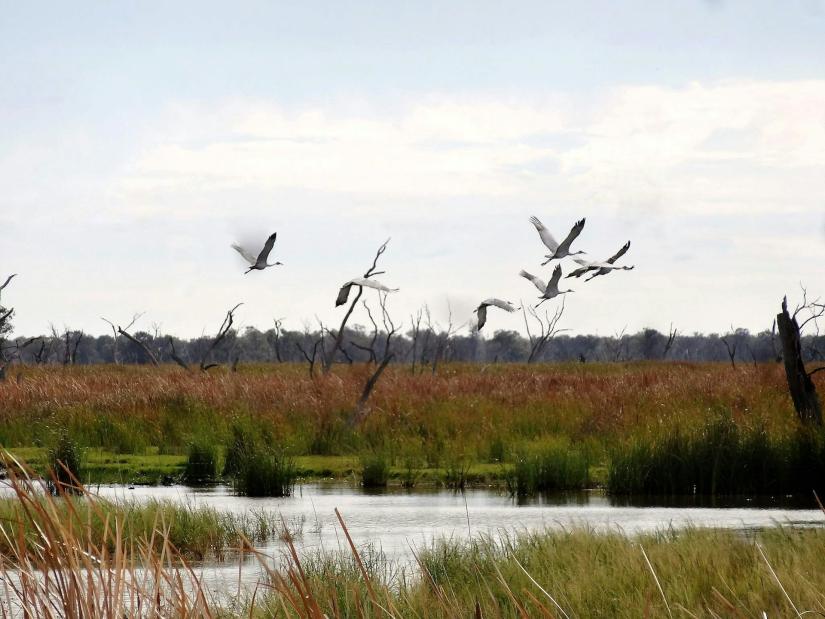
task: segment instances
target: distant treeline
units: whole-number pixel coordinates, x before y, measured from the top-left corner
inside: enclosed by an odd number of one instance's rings
[[[745,329],[737,329],[725,334],[664,334],[654,329],[645,329],[637,333],[608,336],[556,334],[541,350],[535,361],[571,361],[592,362],[649,360],[724,361],[735,363],[765,362],[779,359],[779,341],[770,330],[754,334]],[[394,362],[415,364],[421,368],[444,361],[496,363],[525,362],[531,354],[531,339],[515,331],[497,330],[489,339],[475,334],[459,335],[423,328],[396,336],[391,342]],[[122,336],[93,336],[70,330],[36,338],[17,338],[4,341],[6,351],[19,346],[16,358],[27,364],[87,364],[110,363],[143,364],[150,361],[140,345]],[[294,331],[277,328],[264,331],[249,326],[241,332],[230,330],[218,346],[207,355],[210,362],[231,365],[238,362],[305,362],[305,353],[317,346],[319,355],[332,348],[332,335],[327,331]],[[161,334],[138,331],[131,334],[151,351],[160,362],[172,362],[172,351],[186,363],[199,364],[215,338],[206,336],[186,340]],[[336,362],[365,362],[371,359],[371,350],[380,358],[383,353],[383,335],[358,327],[345,330],[341,351],[336,354]],[[803,353],[808,361],[825,360],[825,336],[803,337]]]

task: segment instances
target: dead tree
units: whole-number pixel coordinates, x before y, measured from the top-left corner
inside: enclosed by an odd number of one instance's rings
[[[59,335],[53,324],[51,328],[53,338],[57,341],[63,341],[63,351],[62,364],[66,366],[75,364],[77,352],[80,343],[84,336],[84,331],[72,331],[65,327],[63,335]]]
[[[189,366],[177,353],[175,347],[173,338],[168,336],[168,341],[170,348],[170,358],[178,365],[188,372],[190,370]]]
[[[281,343],[282,327],[282,319],[274,319],[274,325],[273,346],[275,354],[276,360],[280,363],[282,363],[282,356],[280,347]]]
[[[429,307],[425,305],[424,309],[426,320],[428,339],[431,333],[435,338],[435,351],[434,349],[431,365],[431,374],[436,374],[439,361],[446,357],[447,352],[450,340],[457,330],[464,325],[453,326],[452,311],[449,301],[447,302],[448,314],[448,319],[446,329],[437,323],[433,323]]]
[[[3,350],[2,345],[5,340],[4,335],[12,330],[11,319],[14,313],[14,308],[4,308],[0,304],[0,380],[5,380],[5,370],[7,361]],[[9,284],[16,274],[11,274],[6,279],[4,283],[0,286],[0,300],[2,297],[2,292]]]
[[[393,323],[386,306],[387,292],[380,295],[380,306],[385,337],[384,339],[381,360],[365,384],[355,409],[349,420],[351,426],[355,426],[361,423],[365,419],[369,412],[367,404],[370,396],[378,381],[388,365],[394,357],[394,353],[391,350],[391,342],[393,337],[397,332],[401,325],[397,326]],[[377,354],[373,355],[377,358]]]
[[[561,303],[556,309],[552,316],[546,310],[544,316],[539,315],[535,308],[530,305],[529,310],[525,309],[526,305],[522,304],[523,315],[527,334],[530,345],[530,352],[526,363],[532,363],[540,359],[543,352],[546,346],[553,337],[564,330],[558,328],[558,324],[563,314],[565,306],[564,298]],[[535,334],[531,331],[528,319],[528,313],[535,321],[538,326],[538,330]]]
[[[373,327],[372,336],[368,345],[362,345],[354,341],[349,342],[352,346],[368,354],[368,363],[377,363],[377,356],[375,350],[375,346],[378,336],[378,326],[365,299],[362,304],[366,312]]]
[[[674,343],[678,333],[677,329],[673,328],[672,322],[669,329],[668,338],[664,347],[663,354],[663,359],[666,359]]]
[[[731,324],[731,333],[720,338],[726,349],[732,368],[735,369],[736,367],[735,359],[738,345],[735,332]]]
[[[116,326],[113,322],[102,316],[100,318],[109,325],[113,333],[113,360],[116,365],[120,365],[119,353],[118,355],[119,350],[120,326]],[[142,312],[140,313],[135,313],[131,321],[126,326],[122,331],[128,331],[143,314]]]
[[[325,350],[322,358],[323,366],[323,371],[325,374],[330,371],[336,354],[341,348],[347,323],[363,293],[363,287],[358,285],[358,291],[352,301],[343,318],[339,328],[334,335],[333,345],[327,353]],[[388,239],[378,248],[371,267],[364,274],[364,280],[373,276],[383,274],[385,271],[377,271],[377,265],[378,261],[383,253],[385,252],[390,239]]]
[[[414,376],[416,369],[416,362],[418,354],[418,341],[421,331],[421,322],[423,315],[423,310],[419,309],[415,316],[411,315],[410,320],[412,328],[409,334],[411,340],[410,351],[412,356],[411,365],[411,372]]]
[[[300,342],[295,342],[295,345],[298,350],[306,360],[308,364],[308,371],[310,379],[314,379],[314,371],[318,353],[318,351],[321,346],[324,336],[323,331],[321,336],[313,342],[311,349],[311,353],[302,346]],[[309,335],[308,330],[304,333],[308,337]]]
[[[616,346],[613,357],[613,362],[618,362],[621,360],[622,350],[625,344],[626,330],[626,325],[621,331],[614,334],[616,341]]]
[[[802,356],[801,335],[802,329],[811,322],[815,323],[825,312],[825,304],[818,301],[808,303],[806,292],[803,287],[803,303],[790,315],[787,306],[787,297],[783,298],[780,312],[776,318],[788,385],[796,413],[803,424],[821,426],[823,421],[821,405],[811,376],[825,369],[825,365],[808,372]],[[800,324],[797,319],[801,312],[808,312],[807,318]]]
[[[231,330],[234,322],[234,313],[243,303],[239,303],[228,311],[216,336],[207,348],[202,357],[199,366],[201,371],[206,372],[211,369],[220,365],[214,362],[208,363],[207,361],[210,355],[227,336]]]
[[[778,320],[774,319],[771,330],[771,344],[775,362],[778,363],[782,361],[782,354],[780,349],[776,343],[776,331],[777,321]]]
[[[118,326],[117,333],[136,345],[141,349],[153,366],[158,366],[159,362],[155,354],[151,350],[145,342],[143,342]]]
[[[38,350],[34,355],[35,364],[40,365],[45,364],[48,360],[51,354],[53,342],[50,338],[48,341],[48,347],[46,338],[41,338],[40,346]]]

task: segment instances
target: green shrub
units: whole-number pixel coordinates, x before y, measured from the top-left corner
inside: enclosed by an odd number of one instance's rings
[[[197,439],[189,444],[188,456],[183,477],[185,484],[193,486],[213,483],[218,478],[218,462],[219,456],[218,447],[213,443],[206,439]]]
[[[729,417],[721,416],[704,423],[693,432],[677,431],[663,437],[654,435],[637,437],[624,443],[613,451],[608,472],[607,490],[616,494],[678,495],[761,495],[821,492],[825,489],[825,433],[819,429],[801,428],[787,435],[769,436],[764,427],[740,428]]]
[[[446,464],[445,477],[445,485],[454,490],[463,490],[467,484],[467,478],[470,466],[468,460],[462,456],[449,458]]]
[[[256,446],[256,436],[253,430],[246,424],[235,422],[231,428],[232,439],[226,449],[223,471],[223,475],[231,478],[237,475],[241,470],[244,460],[248,454],[254,453]]]
[[[510,493],[519,496],[529,496],[539,492],[578,490],[586,488],[589,480],[589,465],[587,457],[579,451],[564,443],[551,443],[516,456],[515,463],[507,478]]]
[[[390,466],[389,460],[385,454],[377,452],[362,457],[361,462],[362,466],[361,477],[362,487],[369,488],[386,487],[389,478]]]
[[[237,471],[234,476],[234,484],[235,490],[238,494],[248,496],[271,496],[278,497],[291,496],[297,476],[297,469],[293,460],[286,455],[270,447],[264,448],[257,447],[246,452],[241,460]]]
[[[82,451],[78,444],[71,438],[67,432],[61,432],[48,450],[49,488],[54,494],[62,491],[74,493],[78,493],[77,484],[82,478]]]

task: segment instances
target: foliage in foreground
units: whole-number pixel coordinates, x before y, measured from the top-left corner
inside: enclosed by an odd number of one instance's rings
[[[287,536],[285,566],[276,569],[268,558],[257,554],[269,583],[256,597],[220,608],[174,546],[164,517],[156,517],[150,531],[129,526],[123,513],[87,494],[81,499],[44,494],[38,484],[11,469],[11,485],[21,508],[16,517],[0,523],[7,544],[0,572],[7,586],[0,590],[0,611],[10,616],[78,618],[264,616],[313,618],[332,617],[517,617],[664,616],[676,612],[695,617],[744,616],[798,616],[805,612],[825,613],[825,529],[798,530],[777,528],[746,537],[739,532],[697,529],[636,537],[580,530],[439,542],[418,552],[416,569],[396,571],[380,554],[358,552],[339,513],[339,520],[349,553],[299,555]],[[106,522],[106,526],[83,526],[92,519]]]

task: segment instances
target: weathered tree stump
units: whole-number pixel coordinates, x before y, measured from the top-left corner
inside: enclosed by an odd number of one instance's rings
[[[796,412],[803,424],[822,426],[822,415],[821,404],[811,377],[805,367],[802,355],[800,328],[795,316],[790,315],[787,308],[787,298],[783,298],[782,311],[777,316],[777,325],[789,390]]]

